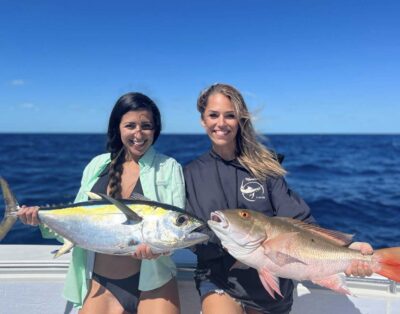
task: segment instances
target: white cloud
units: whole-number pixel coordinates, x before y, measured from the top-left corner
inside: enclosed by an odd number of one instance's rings
[[[23,103],[21,104],[17,107],[24,109],[37,109],[37,106],[35,104],[31,103]]]
[[[11,81],[11,85],[16,86],[20,86],[25,85],[25,81],[22,79],[15,79]]]

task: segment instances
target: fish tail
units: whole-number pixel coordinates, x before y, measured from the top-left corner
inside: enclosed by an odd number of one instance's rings
[[[388,248],[377,250],[374,254],[377,258],[378,264],[379,262],[380,269],[377,273],[388,278],[397,282],[400,282],[400,247],[391,247],[393,248]]]
[[[18,218],[16,213],[20,208],[18,203],[9,187],[7,182],[2,178],[0,176],[0,183],[5,203],[5,214],[3,219],[0,224],[0,241],[5,237],[14,224]]]

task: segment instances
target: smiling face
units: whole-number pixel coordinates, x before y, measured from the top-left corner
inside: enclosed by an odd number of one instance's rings
[[[233,158],[235,154],[236,144],[236,136],[238,132],[239,126],[234,107],[229,98],[219,92],[215,94],[211,94],[208,98],[207,104],[203,114],[201,122],[212,142],[213,149],[225,159]]]
[[[137,110],[135,111],[130,111],[123,115],[120,122],[119,127],[120,132],[121,136],[121,140],[124,146],[126,151],[132,159],[138,161],[144,154],[152,144],[154,139],[154,124],[153,117],[151,112],[146,110]]]

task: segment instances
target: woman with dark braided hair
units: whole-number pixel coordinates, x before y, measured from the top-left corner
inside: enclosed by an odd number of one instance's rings
[[[115,198],[129,198],[133,192],[141,194],[150,199],[184,208],[185,196],[182,168],[174,159],[156,152],[152,146],[159,136],[161,129],[160,113],[154,102],[148,97],[139,93],[128,93],[119,98],[112,111],[109,120],[107,149],[109,153],[96,156],[84,169],[80,190],[74,202],[87,200],[86,192],[106,193]],[[80,313],[179,313],[179,299],[176,280],[176,268],[170,256],[160,256],[153,254],[148,246],[140,245],[133,256],[115,256],[91,252],[80,248],[74,248],[64,290],[64,296],[77,307],[81,308]],[[25,223],[36,225],[40,223],[37,216],[37,207],[24,207],[19,212],[20,219]],[[44,237],[52,236],[47,229],[41,226]]]

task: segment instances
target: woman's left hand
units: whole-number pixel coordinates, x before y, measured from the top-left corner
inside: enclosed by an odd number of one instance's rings
[[[146,244],[142,243],[137,246],[136,250],[132,255],[133,258],[142,260],[145,259],[153,259],[157,258],[162,254],[155,254],[152,252],[150,247]]]
[[[357,260],[356,260],[351,263],[351,265],[346,269],[345,274],[348,276],[352,275],[361,277],[370,276],[372,275],[373,271],[368,262]],[[364,242],[354,242],[348,247],[351,249],[360,251],[362,255],[371,255],[373,254],[373,250],[372,246],[368,243]]]

